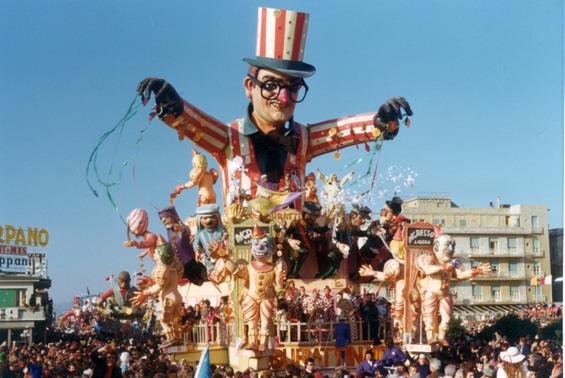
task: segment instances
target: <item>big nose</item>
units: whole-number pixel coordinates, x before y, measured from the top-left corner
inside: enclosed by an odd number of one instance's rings
[[[285,105],[289,103],[290,101],[290,93],[288,88],[281,88],[278,95],[277,99],[281,104]]]

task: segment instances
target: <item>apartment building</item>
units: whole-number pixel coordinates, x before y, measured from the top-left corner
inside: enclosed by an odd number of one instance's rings
[[[546,205],[492,205],[486,208],[460,208],[449,197],[432,196],[412,198],[403,203],[403,214],[413,221],[422,221],[442,225],[444,231],[452,236],[456,242],[455,256],[467,270],[482,263],[489,262],[496,271],[484,276],[478,276],[469,281],[451,283],[455,306],[471,312],[510,311],[520,305],[534,303],[549,303],[553,302],[551,285],[539,285],[540,280],[551,273],[550,267],[549,236]]]

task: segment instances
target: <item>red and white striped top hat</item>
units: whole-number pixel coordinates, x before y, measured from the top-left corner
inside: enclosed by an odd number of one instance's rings
[[[243,60],[253,66],[260,68],[266,68],[295,77],[308,77],[315,73],[315,67],[309,64],[303,62],[304,52],[309,21],[309,15],[306,13],[280,9],[266,8],[261,7],[258,11],[257,44],[255,58],[244,58]]]

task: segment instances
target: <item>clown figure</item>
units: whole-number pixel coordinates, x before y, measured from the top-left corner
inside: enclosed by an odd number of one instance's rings
[[[470,279],[480,274],[488,274],[491,270],[490,264],[486,263],[470,270],[462,270],[460,262],[453,259],[455,248],[455,242],[449,235],[443,234],[440,228],[435,228],[433,255],[427,254],[418,257],[416,261],[416,268],[425,275],[421,282],[422,300],[422,314],[428,343],[439,342],[446,345],[445,335],[448,328],[448,324],[452,316],[454,306],[450,290],[450,279],[465,280]],[[438,318],[438,313],[442,320]]]
[[[246,266],[240,264],[236,277],[245,280],[247,290],[243,293],[240,305],[243,313],[243,321],[247,328],[247,332],[243,337],[249,349],[257,349],[264,352],[268,347],[268,341],[271,334],[276,308],[276,291],[282,288],[287,274],[281,269],[281,265],[276,266],[268,261],[273,253],[273,245],[267,234],[256,225],[253,231],[251,252],[253,260]]]

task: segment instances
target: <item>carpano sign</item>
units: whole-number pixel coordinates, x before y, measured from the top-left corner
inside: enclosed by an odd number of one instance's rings
[[[30,265],[30,257],[26,255],[11,255],[0,255],[0,271],[3,272],[25,273]]]
[[[47,230],[43,228],[31,227],[24,228],[6,224],[6,225],[0,227],[0,244],[26,246],[37,246],[46,247],[49,241],[49,234]]]

